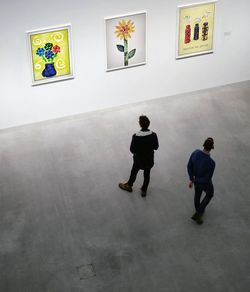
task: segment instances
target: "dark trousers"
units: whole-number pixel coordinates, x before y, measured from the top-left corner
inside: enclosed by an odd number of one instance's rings
[[[139,173],[140,168],[134,162],[131,172],[130,177],[127,183],[132,187],[134,182],[135,182],[138,171]],[[144,173],[144,180],[143,184],[141,188],[142,191],[147,191],[147,189],[149,184],[150,178],[150,174],[151,168],[145,168],[147,169],[143,169]]]
[[[212,198],[214,193],[214,189],[213,184],[206,185],[202,184],[195,184],[195,189],[194,202],[195,208],[198,213],[204,213],[206,207],[209,203]],[[206,193],[205,197],[204,197],[201,202],[201,197],[203,191]]]

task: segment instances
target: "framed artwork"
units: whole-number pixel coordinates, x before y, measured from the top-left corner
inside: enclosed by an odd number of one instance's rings
[[[146,64],[146,11],[137,13],[109,18],[105,18],[106,38],[106,53],[107,63],[106,70],[108,71],[126,68]]]
[[[31,67],[32,75],[32,85],[36,85],[45,83],[58,81],[73,78],[72,54],[71,41],[71,25],[66,25],[62,26],[45,29],[31,31],[27,32],[28,42],[30,54]]]
[[[187,5],[178,7],[178,18],[177,41],[177,45],[176,58],[183,58],[198,55],[205,54],[213,52],[214,40],[214,28],[215,6],[216,1],[205,2],[194,4]]]

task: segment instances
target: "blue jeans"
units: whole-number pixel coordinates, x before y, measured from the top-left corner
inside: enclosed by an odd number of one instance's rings
[[[206,207],[209,203],[213,196],[214,192],[214,188],[212,183],[206,184],[201,184],[195,183],[195,189],[194,202],[195,208],[198,213],[204,213]],[[206,194],[205,197],[204,197],[201,202],[201,197],[203,190]]]

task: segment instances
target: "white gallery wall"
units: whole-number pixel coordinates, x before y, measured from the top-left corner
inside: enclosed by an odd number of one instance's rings
[[[201,1],[173,0],[129,0],[125,1],[105,0],[66,0],[56,1],[12,0],[8,1],[0,0],[0,29],[1,35],[0,56],[0,129],[101,109],[202,89],[218,86],[250,79],[250,35],[248,30],[249,22],[250,0],[219,0],[216,7],[215,38],[215,52],[211,54],[175,60],[177,20],[177,6],[192,3],[197,3]],[[31,72],[28,48],[25,31],[61,25],[69,23],[72,25],[72,37],[74,72],[75,78],[71,80],[45,84],[37,86],[31,86]],[[104,18],[119,15],[138,12],[147,10],[147,65],[110,72],[106,72],[106,58]]]

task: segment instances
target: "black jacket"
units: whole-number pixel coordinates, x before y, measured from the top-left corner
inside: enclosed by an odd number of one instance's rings
[[[134,155],[133,154],[134,160],[134,164],[141,169],[152,168],[154,164],[154,150],[157,150],[159,146],[158,141],[157,134],[149,130],[145,131],[140,131],[132,136],[131,147],[130,145],[130,150]]]

